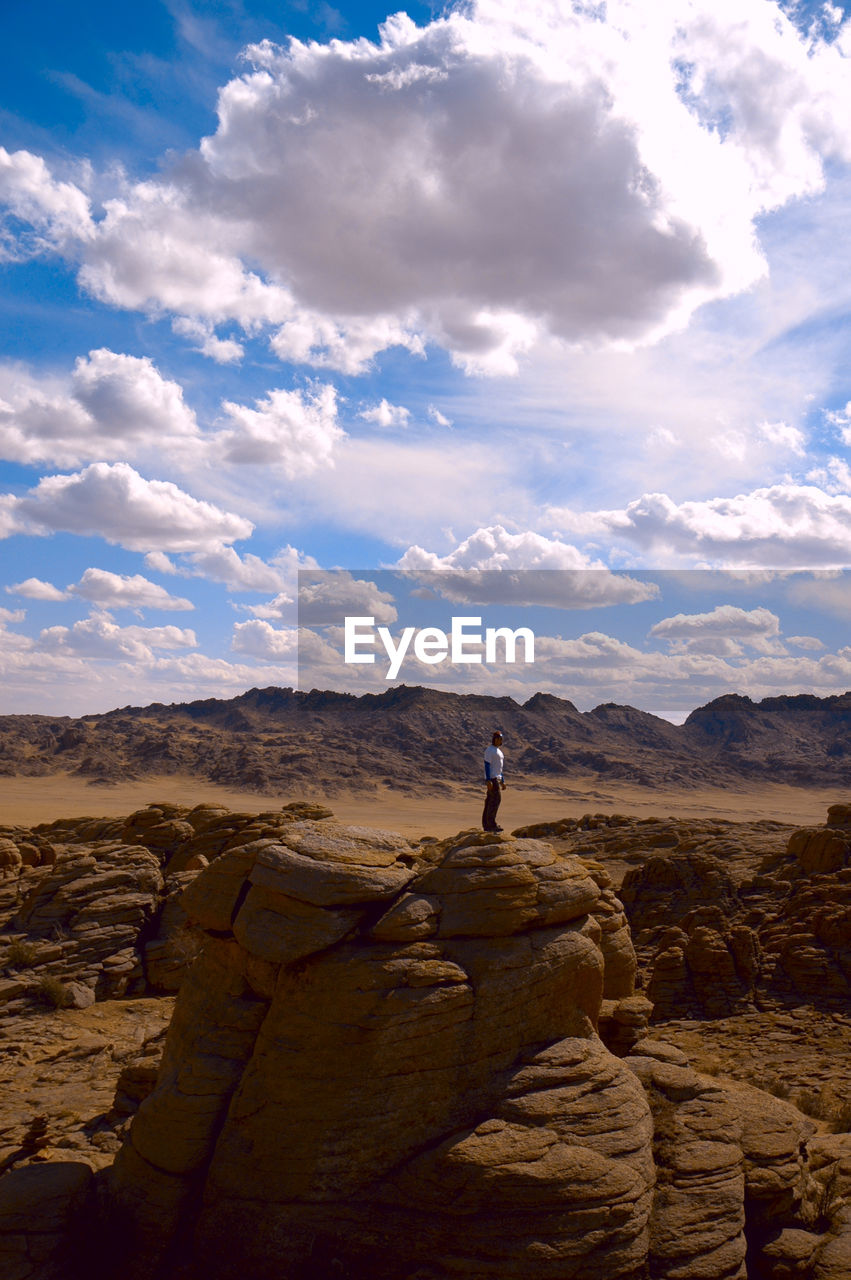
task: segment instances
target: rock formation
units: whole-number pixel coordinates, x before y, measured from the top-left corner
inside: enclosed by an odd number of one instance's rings
[[[185,912],[209,937],[180,992],[157,1088],[141,1107],[113,1170],[112,1196],[132,1220],[141,1275],[190,1229],[195,1264],[209,1275],[295,1276],[322,1249],[362,1274],[396,1280],[429,1265],[436,1275],[558,1276],[568,1267],[603,1277],[633,1274],[643,1263],[653,1180],[649,1109],[638,1080],[593,1034],[602,999],[631,996],[634,957],[619,903],[577,859],[558,858],[543,841],[474,835],[420,848],[397,836],[304,821],[222,856],[194,880],[182,899]]]
[[[737,885],[721,860],[709,854],[676,850],[666,857],[652,856],[626,873],[620,892],[639,950],[649,970],[647,994],[654,1004],[656,1020],[687,1015],[715,1018],[749,1009],[805,1004],[844,1011],[851,1003],[851,807],[832,807],[825,826],[798,830],[789,837],[785,849],[765,857],[756,874]]]
[[[5,971],[0,979],[0,1016],[10,1016],[37,1002],[80,1007],[93,1001],[131,994],[176,991],[198,941],[179,902],[182,891],[200,870],[221,854],[277,831],[307,814],[321,817],[330,811],[300,802],[266,814],[234,813],[219,806],[204,804],[191,808],[161,803],[149,805],[124,819],[72,819],[29,828],[0,827],[0,859],[5,872],[0,883],[0,956]]]
[[[14,941],[34,946],[59,919],[97,999],[109,998],[109,956],[132,952],[147,984],[155,974],[181,984],[159,1067],[155,1047],[125,1064],[115,1092],[116,1134],[137,1109],[114,1162],[96,1175],[81,1163],[25,1164],[0,1178],[0,1274],[14,1280],[326,1280],[646,1280],[847,1280],[851,1232],[851,1134],[828,1134],[792,1104],[750,1086],[693,1070],[685,1054],[647,1029],[653,1000],[705,1016],[785,999],[786,981],[828,1002],[842,993],[824,984],[825,973],[847,975],[847,852],[848,814],[831,813],[828,826],[765,847],[757,874],[738,878],[676,825],[615,818],[555,823],[507,836],[467,832],[438,843],[344,825],[305,806],[261,817],[155,806],[109,828],[10,834],[9,883],[20,880]],[[641,855],[618,897],[597,853],[614,840]],[[92,953],[87,926],[97,905],[110,954]],[[637,961],[627,916],[631,914],[651,1000],[636,985]],[[171,965],[168,938],[194,940]],[[102,875],[102,897],[87,882]]]

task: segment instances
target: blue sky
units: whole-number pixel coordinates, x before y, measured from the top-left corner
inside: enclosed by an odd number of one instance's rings
[[[187,700],[296,680],[295,594],[298,569],[392,569],[438,575],[451,605],[451,575],[547,569],[613,585],[611,604],[538,610],[553,689],[585,705],[613,697],[675,718],[714,693],[840,692],[851,686],[845,567],[851,563],[851,243],[851,27],[842,8],[742,0],[582,3],[415,5],[399,16],[378,5],[142,2],[131,9],[10,2],[4,10],[0,134],[0,711],[85,714],[132,702]],[[664,570],[651,624],[617,583]],[[492,671],[474,687],[528,696]],[[495,586],[494,606],[524,610],[530,603]]]

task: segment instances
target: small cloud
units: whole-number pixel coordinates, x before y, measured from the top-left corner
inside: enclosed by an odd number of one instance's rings
[[[540,605],[557,608],[588,608],[633,603],[653,598],[659,593],[656,585],[611,572],[600,561],[592,561],[576,547],[529,531],[515,534],[498,525],[478,529],[446,556],[440,556],[417,545],[410,546],[397,563],[396,568],[410,572],[424,586],[437,591],[447,599],[459,603],[501,603],[519,605]]]
[[[435,406],[431,404],[427,408],[428,417],[441,427],[450,427],[453,421],[445,415]]]
[[[148,356],[139,358],[99,348],[77,359],[70,376],[36,375],[10,365],[0,369],[0,450],[5,458],[29,465],[43,463],[56,467],[71,467],[89,460],[101,462],[111,457],[125,460],[144,454],[154,439],[160,454],[177,450],[186,455],[203,444],[195,415],[184,400],[182,386],[162,376]]]
[[[788,643],[802,649],[814,651],[826,650],[826,646],[822,641],[815,637],[809,636],[789,636]]]
[[[201,552],[194,553],[189,557],[192,564],[192,575],[223,583],[230,589],[236,591],[280,591],[285,585],[284,572],[251,553],[240,556],[231,546],[221,546]]]
[[[848,401],[842,409],[831,411],[825,411],[824,415],[827,422],[831,425],[839,429],[840,437],[844,444],[851,444],[851,401]]]
[[[336,390],[331,384],[314,387],[310,393],[277,389],[270,391],[265,399],[256,400],[253,408],[225,400],[222,406],[231,424],[215,437],[226,461],[234,464],[281,468],[289,480],[309,475],[322,466],[333,466],[333,449],[346,435],[337,422]]]
[[[34,533],[61,532],[98,536],[131,550],[200,551],[250,536],[254,526],[249,520],[192,497],[172,482],[145,479],[127,463],[110,464],[98,462],[77,473],[46,476],[24,496],[12,500],[11,515],[28,523]]]
[[[720,605],[709,612],[693,614],[678,614],[656,623],[648,633],[650,637],[667,641],[673,652],[712,655],[724,657],[736,656],[742,652],[742,644],[759,652],[775,654],[782,651],[779,641],[780,627],[779,618],[764,606],[753,610],[746,610],[730,605]]]
[[[22,582],[5,587],[7,593],[19,595],[32,599],[44,601],[61,601],[69,598],[68,592],[62,591],[54,585],[34,577],[30,577]]]
[[[265,604],[245,607],[247,612],[260,619],[295,620],[295,599],[286,592],[281,592]]]
[[[237,652],[246,653],[259,658],[271,661],[294,658],[298,648],[298,632],[296,628],[281,630],[274,628],[269,622],[261,620],[254,620],[235,624],[232,643],[232,649]]]
[[[103,608],[153,609],[171,611],[193,610],[195,606],[189,599],[173,596],[164,588],[152,582],[141,575],[126,576],[95,568],[88,568],[76,585],[69,587],[69,591]]]
[[[665,493],[646,493],[620,510],[576,511],[569,508],[552,508],[546,513],[558,528],[588,538],[602,538],[608,535],[633,542],[657,559],[675,554],[697,557],[704,563],[713,559],[731,568],[737,565],[768,568],[823,567],[847,564],[851,519],[851,498],[845,493],[833,495],[816,486],[783,483],[730,497],[676,503]]]
[[[109,613],[99,611],[69,627],[57,626],[45,629],[40,633],[39,645],[46,652],[70,655],[84,658],[114,660],[145,664],[153,660],[155,650],[179,650],[198,646],[194,631],[173,626],[148,628],[139,626],[119,627]]]
[[[383,428],[399,427],[403,428],[407,426],[411,415],[409,410],[402,406],[390,404],[386,399],[382,399],[380,403],[369,409],[361,411],[358,416]]]
[[[298,619],[301,626],[315,626],[341,624],[345,615],[373,616],[377,624],[382,625],[395,622],[398,616],[391,593],[380,589],[373,581],[354,578],[348,571],[331,571],[300,574],[298,592]]]
[[[800,456],[805,456],[805,437],[801,431],[782,422],[772,423],[764,422],[759,426],[760,434],[771,444]]]
[[[177,566],[165,553],[158,551],[153,551],[145,555],[144,560],[146,566],[153,571],[171,575],[179,575],[186,576],[186,571]]]
[[[826,492],[834,495],[851,493],[851,469],[845,460],[835,457],[830,457],[827,462],[826,467],[817,468],[807,473],[807,480],[822,487]],[[851,433],[848,440],[851,441]]]
[[[172,330],[177,334],[196,341],[196,350],[221,364],[237,363],[244,357],[244,347],[235,339],[221,339],[215,333],[212,323],[186,317],[176,317],[172,322]]]

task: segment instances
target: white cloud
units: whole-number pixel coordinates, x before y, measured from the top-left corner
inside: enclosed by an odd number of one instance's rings
[[[363,318],[347,316],[338,320],[301,306],[295,315],[278,329],[270,339],[270,347],[281,360],[335,369],[345,374],[357,374],[365,372],[376,354],[391,347],[400,346],[417,355],[425,355],[424,339],[390,316]]]
[[[220,545],[203,551],[193,553],[189,558],[192,575],[223,583],[230,589],[236,591],[277,591],[284,585],[285,577],[280,569],[250,552],[240,556],[232,547]]]
[[[710,612],[691,614],[679,614],[659,621],[650,629],[649,636],[668,642],[674,652],[727,654],[731,656],[742,652],[742,644],[764,653],[783,652],[779,643],[780,625],[778,616],[763,606],[749,611],[731,605],[719,605]]]
[[[825,418],[831,425],[839,428],[840,437],[843,443],[847,444],[851,444],[851,401],[848,401],[842,409],[834,411],[825,411]]]
[[[10,153],[0,146],[0,199],[15,217],[30,224],[33,232],[28,236],[17,240],[10,231],[4,230],[0,239],[0,256],[19,257],[38,252],[48,247],[65,248],[79,241],[88,241],[94,233],[88,198],[74,183],[58,181],[53,178],[42,158],[25,151]]]
[[[32,599],[56,602],[65,600],[69,598],[68,593],[47,582],[34,577],[30,577],[16,584],[6,586],[7,593],[20,595]]]
[[[281,592],[271,600],[261,605],[246,606],[246,611],[250,613],[256,618],[295,622],[297,614],[296,599],[286,592]]]
[[[239,363],[244,355],[244,347],[234,339],[223,339],[216,336],[211,322],[184,317],[176,317],[172,323],[172,328],[175,333],[193,340],[197,343],[196,350],[221,364]]]
[[[194,413],[185,402],[181,385],[162,376],[150,359],[119,354],[103,348],[77,360],[70,378],[46,375],[34,376],[19,366],[0,368],[0,457],[28,464],[48,462],[53,466],[72,466],[88,460],[156,459],[192,475],[204,464],[217,470],[232,463],[272,467],[291,479],[306,476],[323,466],[333,466],[333,450],[345,434],[337,422],[336,390],[330,385],[314,385],[308,392],[273,389],[252,408],[230,401],[222,402],[223,427],[202,434]]]
[[[11,494],[0,494],[0,539],[7,537],[22,531],[24,526],[17,513],[18,498]]]
[[[410,419],[410,410],[403,406],[390,404],[384,397],[380,403],[366,410],[361,411],[358,416],[363,419],[384,428],[397,427],[406,427]]]
[[[377,626],[396,622],[398,616],[391,593],[380,589],[374,582],[355,578],[346,570],[313,572],[300,576],[298,588],[298,621],[302,627],[335,624],[341,624],[345,616],[373,616]]]
[[[281,468],[288,478],[305,477],[321,466],[333,465],[333,448],[345,435],[337,422],[336,390],[330,385],[322,385],[305,395],[298,391],[272,390],[264,400],[258,400],[254,409],[228,401],[223,402],[223,408],[233,425],[217,435],[217,445],[225,462]]]
[[[190,600],[171,595],[167,590],[138,574],[130,576],[90,567],[84,573],[78,583],[69,587],[69,591],[105,609],[121,607],[137,610],[154,609],[173,611],[193,610],[195,606]]]
[[[38,534],[61,531],[84,535],[96,535],[132,550],[190,551],[217,548],[221,543],[248,537],[254,527],[248,520],[195,499],[171,482],[144,479],[127,463],[94,463],[77,474],[46,476],[23,497],[7,499],[9,511],[16,527]]]
[[[276,662],[295,658],[298,648],[298,632],[296,628],[282,630],[274,628],[269,622],[255,619],[250,621],[235,624],[232,645],[233,650],[251,655],[262,659]]]
[[[7,201],[43,240],[82,258],[81,280],[96,296],[115,305],[176,315],[191,339],[202,326],[236,322],[252,333],[261,324],[274,329],[273,347],[284,358],[360,370],[376,352],[398,342],[415,351],[436,340],[470,372],[508,372],[541,333],[574,343],[647,341],[682,324],[702,301],[744,290],[766,271],[755,222],[759,215],[823,187],[823,160],[849,156],[847,23],[833,42],[800,34],[777,5],[766,0],[616,1],[605,7],[550,0],[520,9],[504,0],[475,0],[420,28],[402,13],[382,25],[380,42],[259,44],[246,51],[253,65],[219,92],[217,131],[159,177],[120,184],[94,226],[82,190],[55,180],[36,155],[4,153]],[[215,359],[234,358],[238,344],[204,329],[201,340]]]
[[[156,572],[167,574],[181,575],[186,576],[183,570],[176,564],[164,553],[160,551],[153,551],[145,554],[145,563],[148,568]]]
[[[658,587],[651,583],[642,583],[625,575],[613,574],[598,561],[592,561],[575,547],[533,532],[513,534],[499,525],[479,529],[447,555],[441,557],[418,546],[409,547],[396,566],[415,574],[422,583],[455,602],[533,604],[564,608],[588,608],[617,603],[632,603],[653,598],[658,594]]]
[[[162,377],[148,357],[138,358],[100,348],[77,360],[70,379],[35,377],[16,367],[0,370],[0,457],[28,464],[47,462],[54,466],[73,466],[84,460],[134,456],[156,448],[162,453],[176,453],[198,444],[199,433],[194,414],[185,403],[180,385]]]
[[[842,566],[851,563],[851,495],[830,495],[811,485],[780,484],[733,497],[676,503],[664,493],[646,494],[619,510],[580,513],[568,508],[552,508],[547,514],[559,529],[590,537],[608,535],[637,544],[643,551],[651,553],[657,566],[673,556],[684,556],[729,565],[796,567]]]
[[[0,607],[0,623],[9,623],[7,622],[18,623],[23,622],[26,616],[26,611],[22,609],[14,610],[10,610]]]
[[[43,630],[39,637],[39,645],[45,651],[87,658],[128,661],[145,663],[151,661],[155,649],[173,650],[197,646],[197,640],[194,631],[171,626],[148,628],[139,626],[119,627],[107,612],[99,612],[75,623],[72,627],[56,626]]]
[[[158,437],[194,437],[198,434],[195,414],[184,404],[182,388],[175,382],[162,377],[148,357],[138,358],[113,352],[107,349],[90,351],[88,358],[77,359],[72,376],[73,396],[90,414],[99,434],[112,436],[119,428],[123,439],[141,438],[147,440],[153,433]]]
[[[289,545],[276,553],[267,561],[251,553],[240,555],[232,547],[214,543],[205,550],[185,554],[178,563],[159,551],[149,552],[145,558],[146,566],[157,572],[187,577],[200,577],[225,584],[232,591],[278,592],[278,601],[292,603],[292,598],[285,597],[285,588],[294,591],[297,573],[300,568],[318,568],[315,560]],[[255,616],[278,616],[274,613],[264,614],[258,611]],[[257,606],[250,611],[260,610],[263,606]]]
[[[798,456],[804,456],[806,452],[806,440],[802,431],[783,422],[770,423],[766,421],[761,424],[759,429],[762,436],[771,444],[782,450],[790,452]]]
[[[845,460],[835,457],[829,457],[824,466],[815,468],[809,471],[806,477],[812,484],[817,485],[830,494],[848,494],[851,490],[851,468]]]
[[[443,413],[435,405],[429,405],[427,411],[429,416],[438,426],[445,427],[450,427],[453,421]]]
[[[787,643],[806,650],[817,651],[826,649],[825,644],[816,637],[808,636],[791,636],[787,638]]]

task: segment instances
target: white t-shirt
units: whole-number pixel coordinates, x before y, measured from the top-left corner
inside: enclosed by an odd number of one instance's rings
[[[503,776],[504,754],[501,749],[494,744],[487,746],[484,756],[486,778],[503,780]]]

